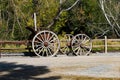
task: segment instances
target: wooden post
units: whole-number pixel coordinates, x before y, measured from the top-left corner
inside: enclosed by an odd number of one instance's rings
[[[36,22],[37,24],[36,14],[35,12],[34,15],[34,21],[35,31],[37,31],[37,25]]]
[[[105,44],[104,42],[105,48],[104,46],[105,50],[105,53],[107,53],[107,36],[105,36]]]
[[[0,45],[0,59],[1,57],[1,49],[2,45]]]
[[[1,48],[0,50],[0,59],[1,57]]]

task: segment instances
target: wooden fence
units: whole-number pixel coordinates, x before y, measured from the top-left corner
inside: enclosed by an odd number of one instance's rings
[[[110,47],[114,47],[112,48],[116,47],[120,48],[120,39],[107,39],[106,35],[104,39],[94,39],[92,40],[93,44],[92,47],[95,48],[100,48],[100,47],[104,48],[104,52],[107,53],[108,51],[109,46]],[[26,41],[0,41],[0,47],[0,51],[3,50],[16,50],[27,49],[27,45],[28,42]],[[10,45],[25,45],[26,47],[26,48],[15,48],[9,47],[11,48],[5,48],[1,47],[2,46],[7,44]]]
[[[15,45],[16,47],[16,45],[20,46],[21,45],[25,45],[26,46],[28,42],[26,41],[0,41],[0,51],[3,50],[23,50],[27,48],[18,48],[20,47],[16,48],[10,46],[9,48],[7,47],[8,48],[2,46],[9,45]]]
[[[98,42],[102,42],[102,44],[93,44],[93,48],[98,48],[103,47],[104,48],[104,52],[107,53],[108,51],[108,49],[109,47],[116,48],[116,47],[119,48],[120,51],[120,39],[107,39],[106,35],[104,39],[93,39],[92,42],[94,43],[95,42],[100,43]]]

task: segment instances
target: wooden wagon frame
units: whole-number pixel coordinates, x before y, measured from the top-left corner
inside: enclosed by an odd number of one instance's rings
[[[48,57],[49,56],[56,56],[58,52],[60,52],[64,54],[69,55],[72,51],[72,54],[77,56],[82,55],[89,55],[92,48],[92,42],[90,38],[85,34],[78,34],[74,36],[71,34],[66,34],[60,41],[57,35],[53,32],[48,30],[37,31],[36,22],[36,16],[34,13],[34,17],[35,29],[29,28],[31,27],[25,27],[32,32],[28,40],[29,42],[28,46],[31,45],[32,45],[32,48],[34,52],[36,55],[41,57],[44,56]]]

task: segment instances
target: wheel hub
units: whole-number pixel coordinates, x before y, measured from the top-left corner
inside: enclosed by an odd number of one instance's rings
[[[47,47],[48,46],[48,42],[44,42],[44,46]]]

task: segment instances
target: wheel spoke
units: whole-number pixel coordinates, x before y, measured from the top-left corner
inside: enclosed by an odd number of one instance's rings
[[[62,50],[62,51],[64,54],[70,51],[69,50],[69,49],[66,45]]]
[[[81,35],[81,39],[79,40],[83,40],[83,35]]]
[[[40,46],[37,44],[35,44],[35,48],[38,48]]]
[[[77,52],[74,54],[79,55],[80,48],[78,46]]]
[[[45,54],[45,48],[43,48],[42,52],[42,56],[46,55]]]
[[[70,35],[69,37],[68,35],[68,41],[72,40],[71,39]]]
[[[56,41],[58,39],[54,38],[49,41],[51,43]]]
[[[46,36],[47,34],[44,32],[44,41],[48,40],[46,38]]]
[[[65,47],[63,51],[64,51],[65,54],[67,51],[67,47]]]
[[[43,47],[41,46],[37,48],[36,51],[37,51]]]
[[[40,37],[35,37],[40,41],[42,42],[44,41],[39,38]]]
[[[80,55],[82,55],[82,48],[80,48]]]
[[[79,47],[79,45],[80,44],[76,43],[74,44],[74,48],[77,47]]]
[[[49,56],[48,52],[48,48],[46,48],[46,56]]]
[[[53,50],[54,50],[54,46],[55,47],[53,43],[52,42],[49,46],[50,49]]]
[[[91,47],[89,46],[84,46],[83,49],[86,49],[84,50],[89,51]]]
[[[53,35],[47,40],[49,41],[55,36]]]
[[[46,40],[49,41],[50,35],[50,33],[48,33]]]
[[[61,49],[62,53],[65,49],[65,47],[61,48]]]
[[[41,51],[40,49],[39,52],[38,54],[40,55],[44,48],[42,47]]]
[[[75,39],[75,43],[78,43],[80,42],[80,40],[76,38]],[[77,41],[78,42],[76,42],[76,41]]]
[[[44,41],[45,41],[43,37],[43,34],[40,34],[40,36],[43,42]]]
[[[85,44],[90,42],[90,39],[86,39],[88,40],[84,41],[84,45]]]
[[[50,54],[51,56],[52,54],[52,53],[50,49],[51,48],[47,48],[47,49]]]
[[[42,43],[42,41],[38,40],[40,41],[37,40],[33,43]]]
[[[85,52],[85,48],[82,49],[82,53],[83,55],[87,52]]]
[[[74,49],[74,52],[80,48],[78,47]]]
[[[85,37],[82,41],[81,43],[84,43],[86,41],[87,37]]]

